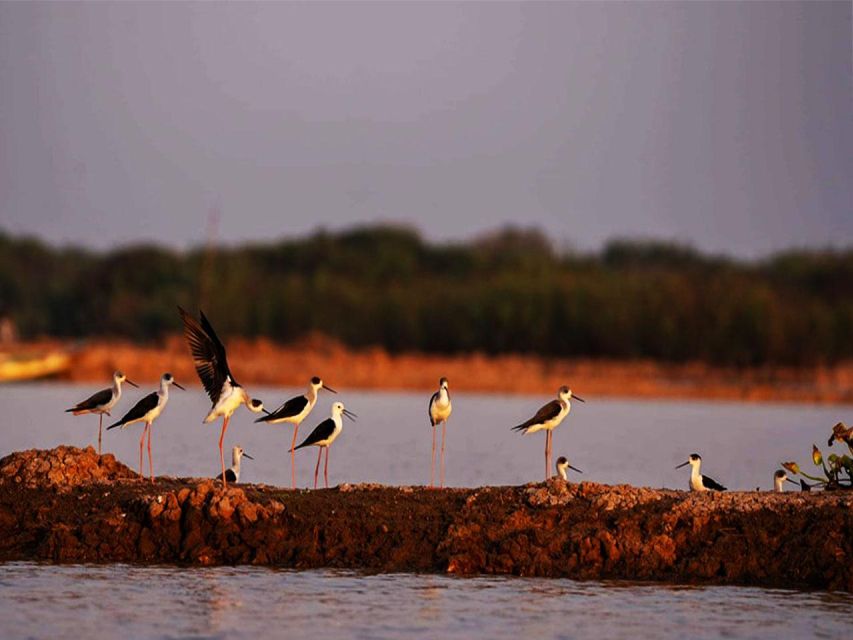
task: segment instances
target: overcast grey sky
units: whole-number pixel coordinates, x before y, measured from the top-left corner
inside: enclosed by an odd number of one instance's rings
[[[259,240],[377,221],[412,223],[431,239],[467,238],[505,224],[541,226],[558,244],[593,250],[613,236],[653,236],[688,241],[704,249],[755,257],[785,246],[853,245],[853,75],[850,2],[501,3],[345,4],[0,3],[0,228],[16,233],[33,233],[55,243],[80,243],[99,248],[151,239],[182,247],[203,242],[209,211],[221,210],[220,237],[226,241]]]

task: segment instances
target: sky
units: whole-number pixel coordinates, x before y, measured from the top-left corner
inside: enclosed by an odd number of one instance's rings
[[[434,241],[466,240],[506,225],[541,228],[557,246],[593,251],[615,237],[660,238],[693,244],[703,250],[754,258],[787,247],[853,246],[853,46],[850,2],[353,3],[0,3],[0,229],[12,234],[33,234],[57,245],[76,244],[101,249],[151,240],[182,249],[205,241],[212,212],[218,212],[217,239],[223,242],[262,241],[380,222],[411,225]]]

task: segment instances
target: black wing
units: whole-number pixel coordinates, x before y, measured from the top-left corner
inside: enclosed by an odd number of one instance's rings
[[[153,392],[144,397],[139,401],[117,422],[107,427],[108,430],[123,425],[127,423],[141,418],[146,414],[157,406],[158,402],[158,392]]]
[[[309,446],[329,438],[336,428],[335,422],[330,417],[316,426],[309,436],[299,445],[294,448],[294,450]]]
[[[236,475],[233,470],[229,468],[225,472],[225,478],[227,482],[236,483],[237,479]],[[221,478],[221,474],[215,477],[217,478]]]
[[[436,423],[434,422],[431,414],[431,410],[433,403],[437,401],[439,396],[439,392],[435,392],[431,397],[428,407],[428,413],[430,420],[431,426],[435,427]]]
[[[545,405],[538,410],[535,416],[523,423],[512,428],[513,430],[520,431],[534,425],[543,423],[553,419],[561,412],[563,407],[559,400],[555,399]]]
[[[706,489],[717,491],[725,491],[728,489],[711,478],[704,475],[702,476],[703,484]]]
[[[97,392],[85,400],[79,403],[70,409],[66,409],[66,412],[70,412],[95,409],[108,403],[112,398],[112,389],[108,388]]]
[[[270,422],[294,416],[300,414],[308,404],[308,398],[304,396],[298,396],[288,400],[280,407],[268,415],[264,415],[255,420],[254,423],[265,422]]]
[[[214,404],[218,401],[225,381],[230,379],[233,385],[237,384],[230,372],[227,361],[225,347],[218,338],[203,312],[200,312],[201,323],[180,307],[178,307],[184,326],[184,335],[190,348],[196,370],[207,393]]]

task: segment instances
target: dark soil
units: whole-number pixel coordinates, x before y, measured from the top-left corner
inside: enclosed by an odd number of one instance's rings
[[[20,451],[0,460],[0,560],[49,560],[59,562],[107,562],[270,565],[297,568],[338,567],[377,571],[482,573],[581,578],[612,578],[853,590],[853,494],[691,493],[589,483],[570,484],[557,480],[519,487],[431,490],[420,487],[345,485],[329,490],[287,490],[261,485],[238,485],[224,490],[212,480],[157,478],[154,485],[108,455],[99,457],[92,448],[59,447],[50,451]]]

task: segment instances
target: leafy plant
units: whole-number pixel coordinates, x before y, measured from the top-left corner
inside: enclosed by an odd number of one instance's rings
[[[792,461],[782,463],[783,467],[793,474],[802,476],[816,482],[818,486],[828,490],[853,488],[853,427],[847,428],[842,421],[835,425],[828,441],[828,446],[832,446],[836,442],[845,443],[850,451],[850,455],[832,453],[825,457],[815,444],[813,445],[812,456],[812,461],[815,466],[820,467],[824,477],[808,474],[801,470],[798,464]]]

